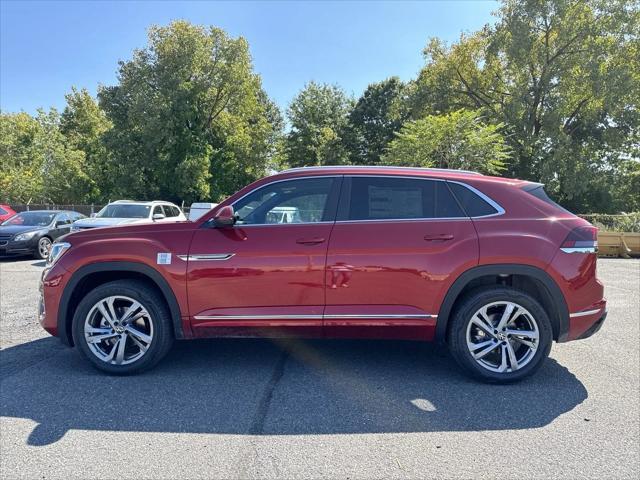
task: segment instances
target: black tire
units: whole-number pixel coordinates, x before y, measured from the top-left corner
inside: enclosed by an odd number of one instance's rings
[[[461,302],[454,311],[448,326],[448,341],[450,352],[465,373],[473,378],[490,383],[510,383],[518,381],[533,374],[542,364],[549,355],[553,338],[553,334],[550,320],[546,311],[536,299],[527,293],[506,286],[495,286],[476,289],[470,292]],[[538,331],[538,342],[537,349],[524,366],[515,370],[510,366],[511,371],[496,372],[483,365],[475,359],[467,345],[467,328],[475,328],[475,324],[469,327],[475,313],[485,306],[495,302],[512,302],[522,307],[528,311],[537,325]],[[486,341],[495,341],[506,346],[497,348],[503,348],[507,351],[506,343],[498,338],[494,339],[488,336]],[[506,340],[520,348],[527,348],[512,340]],[[492,355],[502,354],[502,350],[493,350]]]
[[[98,369],[109,374],[124,375],[139,373],[155,366],[169,351],[173,342],[172,321],[168,310],[163,299],[157,291],[143,282],[134,280],[118,280],[98,286],[83,298],[75,312],[73,319],[72,329],[74,344],[91,364]],[[90,348],[85,337],[85,322],[92,309],[99,301],[113,296],[127,297],[138,302],[149,314],[147,322],[151,323],[153,329],[150,343],[140,358],[131,363],[117,365],[106,361],[98,357]],[[131,344],[131,340],[127,341]]]
[[[51,247],[52,243],[51,239],[47,237],[43,237],[38,240],[38,243],[34,252],[34,258],[41,260],[46,260]]]

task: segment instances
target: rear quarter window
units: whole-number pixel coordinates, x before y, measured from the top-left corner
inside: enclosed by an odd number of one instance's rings
[[[471,189],[466,186],[459,183],[447,182],[458,201],[469,217],[479,217],[497,214],[498,210]]]

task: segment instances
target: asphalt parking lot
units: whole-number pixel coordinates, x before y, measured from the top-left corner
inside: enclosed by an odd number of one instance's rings
[[[535,377],[513,386],[490,386],[467,380],[442,347],[408,342],[356,341],[292,341],[280,344],[265,340],[217,340],[179,343],[157,369],[143,375],[123,378],[105,376],[92,369],[73,351],[42,331],[35,318],[37,283],[43,263],[32,260],[0,260],[0,478],[345,478],[619,478],[637,478],[640,455],[640,260],[600,260],[599,271],[609,302],[609,316],[601,332],[588,340],[553,346],[551,358]]]

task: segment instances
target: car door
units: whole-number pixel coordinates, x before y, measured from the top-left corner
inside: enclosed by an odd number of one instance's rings
[[[53,222],[52,227],[49,233],[52,238],[52,240],[56,240],[57,238],[70,232],[72,220],[68,213],[63,212],[56,215]]]
[[[375,337],[420,339],[429,340],[433,338],[440,300],[450,283],[460,273],[478,262],[478,240],[472,221],[465,215],[445,182],[432,179],[391,176],[356,176],[344,178],[338,214],[328,250],[326,279],[327,289],[324,322],[326,335],[330,337]]]
[[[258,328],[265,335],[279,335],[290,333],[315,336],[322,334],[322,315],[325,301],[324,282],[327,247],[334,222],[341,176],[324,176],[274,181],[258,188],[233,203],[239,221],[233,227],[217,227],[210,221],[195,232],[188,257],[188,295],[194,336],[220,335],[225,328],[231,335],[255,334]],[[287,218],[294,223],[283,223],[283,216],[273,213],[285,209],[297,211],[297,215]]]

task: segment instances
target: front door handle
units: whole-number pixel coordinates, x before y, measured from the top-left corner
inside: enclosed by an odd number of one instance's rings
[[[312,238],[303,238],[296,240],[296,243],[306,245],[314,245],[323,243],[326,239],[322,237],[314,237]]]
[[[448,241],[453,239],[454,238],[453,234],[435,234],[431,235],[425,235],[424,238],[425,241]]]

